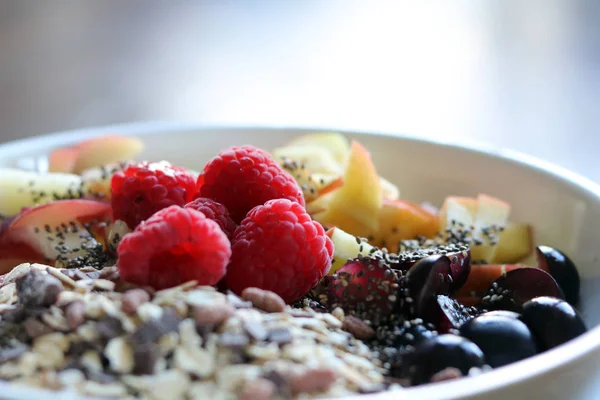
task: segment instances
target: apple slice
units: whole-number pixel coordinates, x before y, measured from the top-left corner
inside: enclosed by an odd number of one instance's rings
[[[500,234],[498,242],[491,257],[490,264],[509,264],[516,263],[524,259],[533,252],[533,239],[532,228],[529,224],[513,223],[508,223],[504,229]]]
[[[87,169],[95,167],[100,167],[107,164],[133,160],[143,149],[143,143],[140,139],[132,137],[116,135],[108,135],[100,137],[94,138],[82,142],[70,147],[56,149],[49,155],[49,172],[59,172],[80,173]]]
[[[329,275],[334,274],[337,270],[346,264],[349,259],[355,259],[360,254],[365,255],[372,254],[376,249],[368,243],[363,242],[358,238],[338,228],[331,228],[326,233],[330,238],[334,245],[334,256],[331,269],[330,268]]]
[[[471,255],[473,260],[484,260],[488,261],[492,259],[497,241],[499,232],[489,232],[500,227],[506,227],[510,211],[510,206],[508,203],[487,195],[481,194],[477,198],[477,211],[475,215],[474,228],[472,235],[475,246],[471,246]]]
[[[349,142],[342,134],[327,132],[321,132],[317,133],[313,133],[294,138],[289,142],[288,146],[316,146],[328,150],[338,164],[342,165],[346,162],[350,149]]]
[[[388,200],[383,200],[382,206],[379,212],[378,219],[378,230],[370,232],[364,235],[373,244],[381,248],[385,247],[392,252],[397,252],[400,241],[414,239],[419,236],[432,237],[439,231],[440,225],[438,216],[430,213],[415,203],[399,200],[392,201]]]
[[[109,135],[101,137],[95,138],[82,142],[77,146],[78,154],[74,168],[74,172],[78,173],[90,168],[103,166],[107,164],[115,163],[133,160],[144,148],[143,142],[139,139],[134,137],[114,135]]]
[[[91,254],[102,250],[92,233],[97,232],[104,232],[102,228],[112,217],[112,211],[109,204],[88,200],[60,200],[24,210],[12,220],[10,224],[0,235],[0,271],[6,271],[23,262],[39,262],[46,263],[57,260],[67,261],[77,258],[82,259],[91,255],[98,256],[102,254]]]
[[[351,145],[351,149],[344,173],[344,185],[331,193],[331,198],[325,211],[315,214],[314,218],[326,226],[336,226],[351,234],[358,234],[367,230],[377,231],[378,227],[378,214],[382,204],[380,180],[374,165],[367,150],[354,140]]]
[[[0,214],[9,216],[17,214],[25,207],[30,207],[58,199],[65,198],[80,197],[82,186],[82,179],[79,175],[60,173],[39,174],[34,172],[12,169],[0,168],[0,180],[2,189],[0,192]]]
[[[451,196],[446,198],[440,211],[440,228],[443,230],[455,224],[462,224],[467,227],[469,227],[473,225],[477,209],[477,200],[473,198],[456,196]]]

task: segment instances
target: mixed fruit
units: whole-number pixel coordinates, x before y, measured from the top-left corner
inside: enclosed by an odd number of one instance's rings
[[[45,174],[1,168],[0,213],[0,273],[6,274],[21,263],[42,263],[64,268],[92,267],[99,270],[117,265],[120,277],[128,283],[158,291],[191,281],[239,294],[251,287],[272,291],[293,307],[306,303],[319,312],[334,312],[338,308],[366,323],[368,329],[359,337],[377,353],[391,381],[414,385],[451,379],[506,365],[557,346],[584,333],[587,329],[575,308],[579,300],[580,279],[574,263],[558,249],[534,245],[532,228],[526,224],[510,221],[510,204],[483,193],[475,197],[448,196],[439,209],[430,204],[418,204],[401,198],[399,188],[378,174],[370,154],[361,144],[334,133],[315,133],[297,138],[270,153],[248,145],[221,150],[199,173],[160,160],[135,162],[144,145],[137,138],[114,136],[92,139],[68,148],[57,149],[49,155],[50,172]]]

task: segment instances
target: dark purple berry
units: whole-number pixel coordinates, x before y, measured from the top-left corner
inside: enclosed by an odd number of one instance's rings
[[[517,312],[521,311],[523,303],[535,297],[544,296],[549,296],[563,298],[562,292],[556,282],[550,274],[538,268],[532,267],[524,267],[507,272],[493,282],[490,288],[481,301],[480,307],[489,310],[507,310]]]
[[[448,279],[451,273],[451,261],[447,256],[433,255],[422,259],[413,265],[406,274],[403,286],[408,289],[409,296],[405,299],[409,303],[407,306],[409,314],[426,319],[430,316],[434,314],[437,307],[436,297],[440,294],[449,294],[451,290],[451,280]]]
[[[579,336],[587,331],[585,324],[577,311],[567,302],[561,299],[549,297],[537,297],[527,302],[523,305],[522,320],[530,329],[538,342],[539,349],[543,351],[553,348]]]
[[[485,363],[484,358],[484,354],[478,346],[469,340],[456,335],[444,334],[432,338],[425,341],[418,345],[412,353],[406,355],[404,359],[407,376],[410,378],[411,384],[416,385],[429,382],[433,375],[449,367],[453,367],[459,369],[463,375],[467,375],[470,369],[474,367],[483,367]]]
[[[535,339],[527,326],[519,320],[514,318],[499,316],[482,315],[463,324],[460,329],[460,334],[475,343],[484,353],[486,362],[494,368],[499,367],[533,356],[537,353]]]
[[[455,244],[440,245],[429,241],[422,242],[414,241],[403,241],[400,247],[400,252],[397,258],[391,261],[391,267],[405,272],[409,270],[419,261],[430,256],[439,255],[447,256],[450,261],[450,282],[452,292],[455,292],[463,286],[467,279],[470,271],[470,252],[467,246]]]

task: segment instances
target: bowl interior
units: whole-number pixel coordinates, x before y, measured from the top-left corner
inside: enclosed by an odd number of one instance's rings
[[[361,141],[370,151],[379,172],[400,187],[401,197],[415,201],[428,201],[439,206],[447,195],[473,195],[485,193],[502,198],[512,205],[511,220],[531,223],[535,229],[536,243],[557,247],[573,258],[582,276],[582,303],[579,309],[590,328],[600,324],[600,271],[599,267],[600,241],[600,192],[560,177],[556,173],[483,151],[471,150],[461,147],[391,136],[355,133],[348,133],[349,137]],[[233,145],[250,144],[267,149],[281,145],[294,136],[308,132],[308,130],[178,128],[171,126],[135,126],[122,129],[117,133],[142,135],[146,148],[143,158],[150,160],[165,160],[200,171],[205,163],[221,149]],[[15,166],[20,158],[41,156],[54,147],[81,140],[81,135],[69,134],[0,146],[0,166]],[[510,366],[485,375],[490,375],[514,368]],[[91,131],[90,135],[100,134],[107,131]],[[590,341],[579,346],[592,346]],[[585,340],[592,332],[579,339]],[[438,399],[443,397],[438,390]],[[533,358],[548,356],[544,354]],[[594,346],[599,347],[596,339]]]

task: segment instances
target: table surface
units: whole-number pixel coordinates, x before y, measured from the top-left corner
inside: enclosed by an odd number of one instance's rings
[[[216,124],[251,124],[330,127],[398,132],[455,142],[485,142],[501,148],[512,148],[552,161],[600,182],[599,137],[600,113],[600,1],[511,0],[501,1],[421,1],[417,2],[365,0],[179,1],[150,1],[0,0],[0,141],[81,127],[142,120],[180,120]]]

